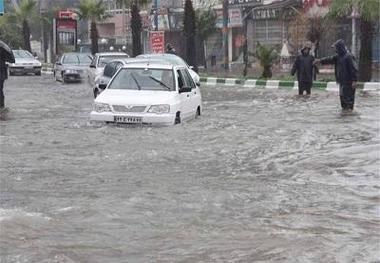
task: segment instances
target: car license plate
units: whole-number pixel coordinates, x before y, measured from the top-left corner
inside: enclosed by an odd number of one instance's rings
[[[130,124],[137,123],[142,123],[142,118],[140,117],[134,117],[118,116],[114,116],[114,121],[118,123],[132,123]]]

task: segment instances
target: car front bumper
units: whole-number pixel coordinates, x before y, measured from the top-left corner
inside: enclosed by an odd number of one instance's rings
[[[31,73],[35,74],[41,72],[41,66],[32,66],[28,67],[24,66],[9,66],[9,72],[11,73],[15,73],[24,74]]]
[[[107,122],[133,124],[148,124],[169,125],[173,125],[175,120],[175,114],[173,113],[163,114],[141,113],[122,114],[110,112],[104,112],[100,113],[95,111],[92,111],[90,115],[90,120],[92,121]],[[128,119],[129,118],[141,118],[141,122],[119,122],[115,120],[115,117],[123,117]]]

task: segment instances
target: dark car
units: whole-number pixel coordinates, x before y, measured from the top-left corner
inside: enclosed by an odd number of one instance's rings
[[[64,83],[69,82],[78,82],[83,80],[87,78],[89,66],[92,60],[91,54],[83,53],[64,53],[54,65],[54,76],[57,81],[62,80]]]

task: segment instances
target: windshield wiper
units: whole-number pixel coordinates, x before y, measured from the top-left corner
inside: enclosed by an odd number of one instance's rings
[[[161,81],[151,76],[149,76],[150,78],[161,85],[165,87],[170,91],[171,91],[171,88],[167,85]]]
[[[135,82],[138,88],[138,90],[141,90],[141,86],[136,79],[133,73],[131,73],[130,72],[131,76]]]

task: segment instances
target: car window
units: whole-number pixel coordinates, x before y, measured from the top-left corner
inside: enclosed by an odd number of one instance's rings
[[[78,65],[89,64],[91,63],[91,57],[86,54],[67,54],[63,56],[62,60],[62,64],[74,64]]]
[[[107,55],[109,56],[100,56],[98,62],[97,66],[100,67],[105,67],[106,64],[110,62],[109,61],[116,59],[121,59],[130,57],[127,55],[120,55],[114,56],[116,55],[111,56]]]
[[[179,69],[181,70],[177,70],[179,71],[183,81],[183,87],[192,87],[192,85],[191,81],[186,73],[188,73],[183,69]]]
[[[179,89],[183,88],[185,85],[185,81],[183,76],[180,70],[177,70],[177,75],[178,85]]]
[[[13,53],[15,58],[32,58],[32,59],[34,58],[32,54],[29,52],[25,50],[14,50],[12,51]]]
[[[105,76],[111,78],[113,74],[114,70],[115,63],[113,61],[112,63],[108,63],[105,67],[104,69],[103,76]]]
[[[196,86],[189,72],[187,72],[189,71],[185,69],[181,69],[181,71],[187,82],[192,89],[196,88]]]
[[[96,56],[94,57],[93,58],[90,64],[90,67],[95,67],[96,66],[96,62],[97,58]]]
[[[131,68],[125,68],[120,70],[108,87],[108,89],[118,89],[141,90],[168,91],[174,91],[175,89],[174,78],[172,69],[153,69]]]

